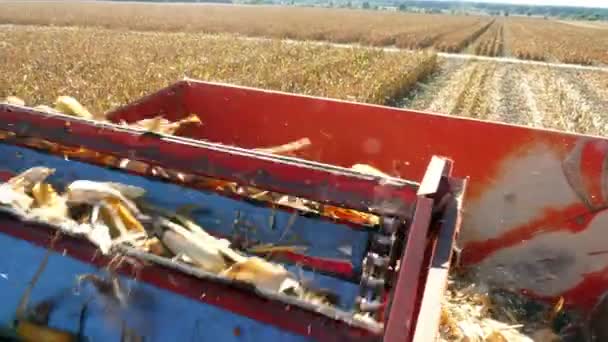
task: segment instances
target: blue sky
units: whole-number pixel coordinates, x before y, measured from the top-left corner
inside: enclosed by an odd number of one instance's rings
[[[595,7],[608,8],[608,0],[476,0],[481,2],[496,3],[526,4],[545,5],[568,6]],[[467,0],[470,1],[476,1],[474,0]]]

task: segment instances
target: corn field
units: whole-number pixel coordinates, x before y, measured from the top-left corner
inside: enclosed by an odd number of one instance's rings
[[[436,65],[436,55],[430,52],[412,53],[407,52],[393,53],[367,49],[343,48],[305,44],[291,44],[278,41],[255,42],[227,35],[213,36],[188,33],[152,33],[118,32],[104,29],[14,27],[0,29],[0,40],[5,46],[0,52],[0,98],[13,95],[23,98],[28,105],[51,104],[58,95],[70,95],[80,100],[93,112],[105,111],[129,102],[185,77],[244,85],[291,92],[381,104],[388,103],[405,95],[418,81],[431,73]]]

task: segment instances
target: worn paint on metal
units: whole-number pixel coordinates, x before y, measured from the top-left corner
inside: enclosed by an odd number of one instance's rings
[[[437,114],[282,93],[228,85],[185,80],[168,89],[180,89],[180,97],[170,96],[167,92],[110,113],[111,119],[132,121],[152,116],[156,104],[162,103],[169,119],[179,119],[195,112],[204,124],[199,127],[187,127],[177,133],[184,136],[247,148],[277,145],[305,137],[311,141],[311,146],[295,153],[302,158],[347,167],[359,163],[366,163],[392,175],[408,179],[420,179],[432,155],[443,155],[455,161],[454,176],[469,178],[462,231],[458,242],[463,246],[463,261],[469,266],[478,266],[481,275],[496,283],[551,297],[563,295],[569,303],[589,308],[608,287],[608,253],[602,253],[608,243],[608,236],[603,231],[607,194],[606,155],[608,139],[448,116]],[[531,281],[512,282],[515,275]],[[501,269],[502,276],[492,270]]]
[[[284,157],[232,147],[165,136],[59,115],[52,116],[7,105],[0,105],[0,129],[14,132],[19,136],[34,137],[44,139],[67,146],[80,147],[118,157],[137,160],[154,165],[163,165],[185,173],[236,182],[242,185],[248,185],[271,191],[298,196],[323,203],[384,215],[395,215],[406,218],[411,214],[415,197],[416,184],[397,179],[384,179],[343,168],[311,162],[298,162],[292,158]]]

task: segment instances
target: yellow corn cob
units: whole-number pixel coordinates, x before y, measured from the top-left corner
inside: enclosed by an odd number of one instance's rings
[[[116,198],[108,198],[107,201],[114,209],[118,216],[123,222],[128,230],[134,230],[140,232],[144,232],[144,228],[141,224],[126,207],[122,204],[120,200]]]

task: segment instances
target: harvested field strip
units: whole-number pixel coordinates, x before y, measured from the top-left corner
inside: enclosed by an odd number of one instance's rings
[[[558,69],[541,66],[491,63],[487,62],[452,60],[441,66],[444,74],[417,88],[422,91],[411,101],[404,104],[409,108],[460,115],[529,126],[550,128],[588,134],[608,135],[608,73]]]
[[[545,114],[543,124],[546,127],[575,132],[582,132],[597,135],[605,135],[608,131],[607,121],[604,114],[608,108],[608,102],[588,86],[583,73],[571,73],[558,72],[544,68],[529,68],[528,71],[535,80],[540,83],[540,87],[535,89],[537,97],[541,99],[540,103]]]
[[[478,118],[485,118],[488,113],[488,99],[486,89],[488,85],[489,78],[493,76],[496,70],[496,63],[485,64],[481,63],[475,66],[475,68],[469,77],[462,92],[458,96],[454,107],[451,112],[453,114],[473,117]]]
[[[60,95],[74,96],[90,109],[97,112],[108,110],[154,91],[186,76],[203,80],[218,81],[292,92],[384,104],[404,95],[421,79],[431,73],[436,65],[436,55],[429,52],[412,53],[406,52],[391,53],[380,50],[349,48],[337,48],[315,44],[290,44],[278,41],[252,41],[226,35],[210,37],[204,35],[180,33],[151,33],[143,34],[100,29],[72,28],[68,29],[16,26],[0,29],[0,40],[5,46],[0,52],[0,99],[11,94],[24,98],[28,104],[50,104]]]
[[[331,9],[273,6],[253,6],[194,4],[82,2],[64,1],[36,2],[8,1],[2,3],[0,14],[0,23],[66,26],[86,26],[147,31],[169,31],[213,33],[234,33],[249,36],[324,41],[340,43],[359,43],[376,46],[429,47],[442,35],[448,35],[454,40],[448,43],[459,46],[467,44],[466,40],[475,35],[480,26],[487,24],[491,19],[487,17],[471,16],[417,14],[343,9]],[[455,36],[450,32],[459,32]]]

